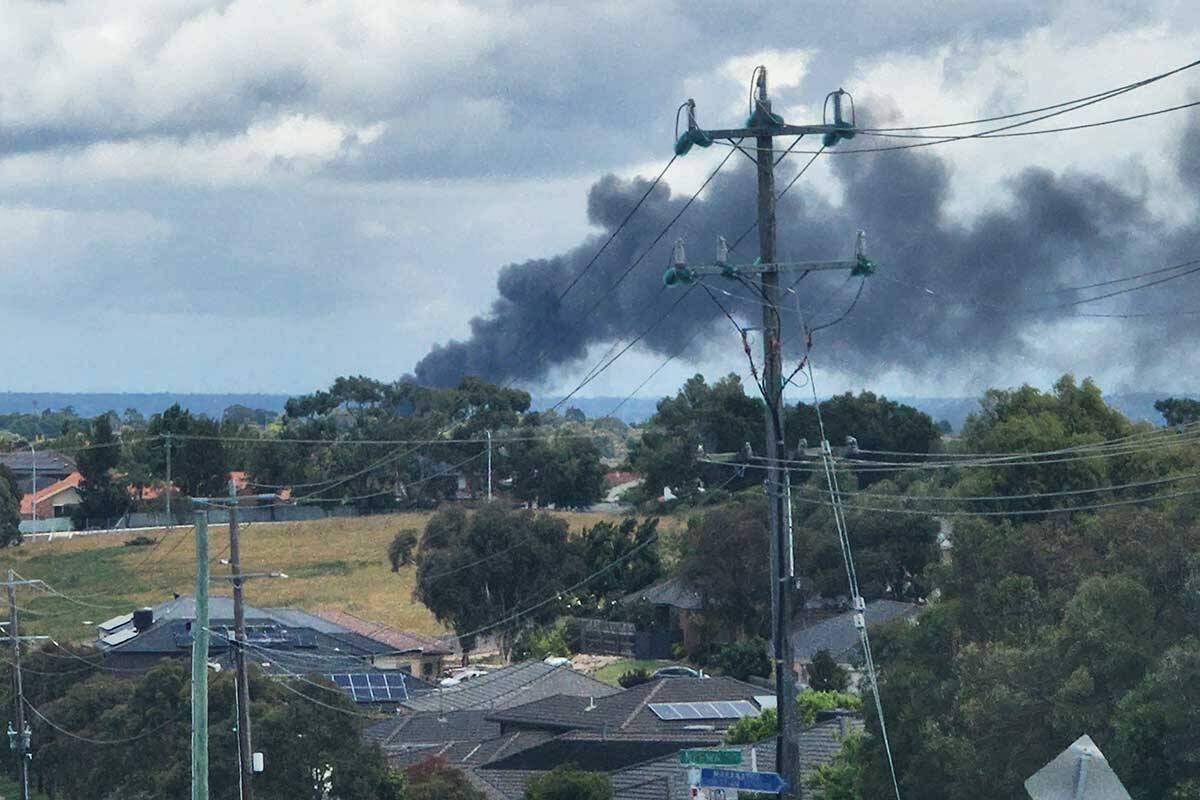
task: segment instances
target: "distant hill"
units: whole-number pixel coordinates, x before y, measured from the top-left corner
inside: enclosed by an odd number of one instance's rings
[[[290,395],[276,394],[187,394],[165,393],[30,393],[0,392],[0,413],[32,413],[36,407],[39,412],[46,409],[60,410],[70,406],[80,417],[93,417],[110,410],[122,415],[126,408],[136,409],[146,416],[162,412],[176,403],[195,414],[203,414],[218,420],[226,408],[233,405],[242,405],[252,409],[260,409],[281,412]]]

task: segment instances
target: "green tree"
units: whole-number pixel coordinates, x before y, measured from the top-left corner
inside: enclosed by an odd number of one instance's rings
[[[228,455],[220,439],[221,431],[218,423],[204,416],[194,416],[177,404],[152,417],[147,428],[147,435],[164,437],[171,434],[172,462],[172,482],[186,494],[195,497],[223,496],[227,490],[229,468]],[[166,439],[162,438],[149,451],[150,474],[161,481],[166,479]]]
[[[506,653],[523,627],[546,623],[556,618],[563,608],[560,593],[576,581],[580,570],[578,557],[568,537],[567,521],[549,514],[506,510],[499,504],[491,504],[468,516],[459,506],[449,506],[429,519],[417,558],[416,596],[436,615],[437,619],[457,631],[466,652],[474,647],[470,632],[483,628],[498,635]]]
[[[5,547],[11,544],[19,544],[21,540],[19,525],[21,520],[20,507],[22,496],[15,477],[11,471],[4,465],[0,465],[0,547]]]
[[[861,449],[910,453],[929,453],[938,449],[942,432],[929,415],[912,407],[889,400],[884,396],[865,391],[855,395],[849,392],[821,402],[821,416],[826,436],[832,445],[840,445],[853,436]],[[821,433],[815,407],[803,402],[788,411],[785,426],[791,440],[805,438],[812,448],[820,445]],[[877,472],[863,471],[858,474],[859,485],[865,486],[878,480],[882,474]],[[868,460],[896,460],[895,456],[864,453],[856,457]]]
[[[567,766],[560,766],[549,772],[531,777],[525,791],[524,800],[613,800],[613,790],[610,779],[604,773],[586,772]]]
[[[700,591],[705,617],[733,638],[765,634],[769,617],[769,541],[765,506],[758,497],[740,499],[725,505],[709,509],[690,518],[683,535],[682,558],[678,572],[686,582]]]
[[[808,679],[809,685],[813,690],[821,692],[844,692],[848,686],[849,680],[848,672],[835,661],[829,651],[824,648],[816,652],[808,669]]]
[[[596,443],[589,438],[566,435],[556,437],[520,448],[512,460],[514,494],[520,499],[529,501],[537,505],[553,505],[560,509],[584,508],[601,500],[604,494],[604,470]]]
[[[655,544],[658,534],[658,517],[642,519],[626,518],[618,524],[606,521],[600,522],[585,531],[578,540],[585,574],[597,576],[586,585],[580,600],[588,605],[590,610],[604,611],[610,609],[614,602],[657,581],[664,574],[660,550]]]
[[[747,396],[738,375],[730,374],[710,386],[701,374],[691,377],[675,396],[660,401],[655,414],[647,422],[641,437],[631,447],[630,462],[634,469],[644,474],[647,490],[655,497],[667,486],[679,497],[690,498],[700,487],[725,483],[731,489],[741,488],[760,480],[762,476],[748,475],[730,481],[729,468],[704,463],[698,460],[701,453],[739,452],[747,442],[755,446],[764,439],[765,407],[760,399]]]
[[[137,797],[186,797],[189,790],[190,706],[189,678],[185,665],[174,661],[163,662],[135,680],[92,673],[60,655],[38,659],[38,672],[52,672],[50,677],[28,673],[25,678],[30,701],[54,727],[35,714],[31,720],[38,753],[31,765],[34,781],[49,795],[84,800]],[[250,672],[251,712],[256,748],[267,754],[267,770],[256,778],[257,793],[266,800],[301,797],[313,800],[334,796],[348,800],[405,800],[402,777],[388,767],[381,753],[361,740],[363,721],[348,698],[336,691],[301,682],[284,685]],[[210,787],[213,797],[237,796],[236,714],[232,675],[210,675]],[[80,758],[81,741],[63,732],[107,743],[103,758]],[[56,663],[49,671],[39,667]],[[315,780],[314,769],[323,776]]]
[[[486,795],[474,787],[463,772],[450,766],[445,758],[432,758],[406,769],[408,784],[405,800],[486,800]]]
[[[1200,639],[1188,637],[1165,653],[1156,667],[1146,675],[1137,686],[1120,700],[1114,718],[1115,738],[1114,745],[1108,754],[1114,767],[1127,783],[1136,800],[1164,797],[1192,797],[1187,794],[1189,783],[1194,793],[1197,776],[1197,750],[1196,733],[1200,728]]]
[[[89,446],[78,454],[77,463],[82,479],[79,489],[80,502],[73,512],[72,517],[76,528],[84,528],[93,523],[103,525],[126,513],[132,505],[127,483],[114,474],[121,460],[121,445],[114,434],[110,415],[97,416],[92,424]]]
[[[393,573],[399,572],[400,568],[411,563],[413,553],[418,543],[417,531],[413,529],[402,529],[395,535],[388,548],[388,556]]]
[[[727,644],[718,650],[712,662],[723,674],[743,681],[752,676],[768,678],[771,674],[771,662],[767,655],[768,643],[759,637]]]
[[[569,656],[570,652],[564,630],[561,626],[550,626],[546,627],[529,627],[521,631],[514,644],[510,656],[514,661],[535,660],[543,660],[549,656],[564,657]]]
[[[1172,397],[1156,401],[1154,408],[1162,414],[1168,426],[1176,426],[1190,424],[1200,420],[1200,401],[1188,398],[1177,398]]]
[[[852,733],[842,740],[840,748],[828,764],[819,764],[807,780],[813,800],[863,800],[862,774],[865,760],[864,753],[863,736],[858,733]]]

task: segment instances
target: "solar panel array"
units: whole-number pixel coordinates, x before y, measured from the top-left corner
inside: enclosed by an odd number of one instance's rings
[[[328,676],[339,689],[351,695],[356,702],[397,702],[409,699],[404,673],[345,673],[329,674]]]
[[[758,716],[760,712],[754,704],[745,700],[669,703],[652,703],[648,706],[658,718],[665,721],[715,719],[738,719],[750,716]]]

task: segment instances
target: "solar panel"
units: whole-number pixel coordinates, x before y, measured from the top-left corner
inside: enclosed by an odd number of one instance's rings
[[[737,719],[749,716],[759,716],[759,711],[751,702],[742,700],[675,703],[660,703],[648,704],[651,711],[663,721],[714,719]]]
[[[337,687],[348,694],[357,702],[363,703],[376,702],[394,702],[409,699],[404,675],[400,673],[340,673],[328,675]]]
[[[125,642],[137,636],[137,631],[132,628],[127,628],[116,632],[102,638],[100,641],[107,646],[115,646]]]

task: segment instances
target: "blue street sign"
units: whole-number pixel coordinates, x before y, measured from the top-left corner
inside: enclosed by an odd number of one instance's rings
[[[786,782],[776,772],[758,772],[713,768],[702,768],[699,786],[714,788],[727,788],[768,793],[778,793],[786,789]]]

